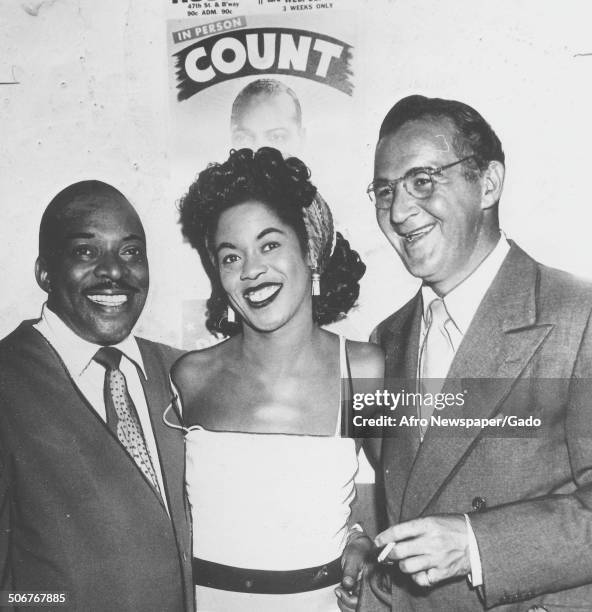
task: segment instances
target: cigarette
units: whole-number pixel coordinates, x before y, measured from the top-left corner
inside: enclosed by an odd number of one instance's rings
[[[385,546],[380,553],[377,559],[378,562],[384,562],[387,557],[393,548],[395,544],[395,542],[391,542],[386,545]]]

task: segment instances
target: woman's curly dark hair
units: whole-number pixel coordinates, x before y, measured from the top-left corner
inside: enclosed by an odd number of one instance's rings
[[[250,200],[258,201],[266,205],[287,225],[295,231],[304,255],[307,250],[308,239],[302,211],[313,202],[317,190],[310,181],[310,172],[303,162],[294,157],[284,159],[278,150],[264,146],[256,152],[249,149],[232,150],[227,162],[211,164],[199,174],[179,202],[180,222],[183,235],[198,252],[203,266],[210,280],[212,289],[207,305],[206,327],[212,334],[230,336],[241,332],[241,322],[227,322],[228,299],[221,283],[213,251],[214,240],[219,218],[225,210]],[[341,234],[337,233],[334,251],[321,276],[321,295],[313,301],[314,320],[322,326],[343,318],[356,302],[359,294],[359,282],[366,269],[357,252],[353,251]]]

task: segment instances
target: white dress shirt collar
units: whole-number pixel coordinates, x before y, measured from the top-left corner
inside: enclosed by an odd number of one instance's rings
[[[465,334],[482,300],[493,281],[510,249],[510,246],[503,232],[494,248],[474,271],[463,281],[443,298],[448,313],[461,335]],[[421,289],[422,294],[424,322],[425,322],[428,308],[431,302],[439,297],[430,287],[423,285]]]
[[[79,336],[72,330],[52,311],[44,303],[40,321],[33,326],[45,337],[58,353],[70,374],[74,379],[78,379],[84,372],[101,346],[87,341]],[[124,356],[137,366],[146,379],[145,369],[138,344],[134,336],[130,335],[121,342],[113,346],[122,352]]]

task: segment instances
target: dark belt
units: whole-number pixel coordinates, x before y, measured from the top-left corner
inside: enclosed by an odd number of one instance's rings
[[[334,585],[340,582],[342,574],[341,563],[339,558],[325,565],[297,570],[278,571],[251,569],[228,566],[196,558],[193,558],[193,570],[194,584],[221,590],[250,593],[267,594],[288,594],[311,591]]]

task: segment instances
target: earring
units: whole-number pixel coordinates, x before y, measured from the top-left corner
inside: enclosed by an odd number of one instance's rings
[[[315,270],[312,274],[312,283],[311,292],[313,296],[320,296],[320,274]]]
[[[236,317],[235,312],[229,304],[227,307],[227,321],[230,323],[235,323],[236,321]]]

